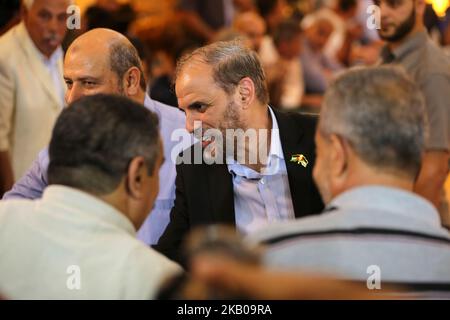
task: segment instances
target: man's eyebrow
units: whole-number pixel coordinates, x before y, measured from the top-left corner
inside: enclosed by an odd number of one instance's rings
[[[95,77],[89,76],[84,76],[76,78],[72,78],[67,76],[63,76],[63,77],[65,80],[76,81],[90,81],[97,80],[100,79]]]

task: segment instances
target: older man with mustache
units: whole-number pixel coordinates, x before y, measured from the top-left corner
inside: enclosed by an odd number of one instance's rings
[[[65,89],[62,74],[62,66],[63,52],[60,46],[66,32],[67,8],[73,2],[69,0],[56,0],[52,1],[36,0],[23,0],[22,17],[23,21],[0,38],[0,194],[8,190],[16,179],[20,178],[41,149],[48,143],[53,125],[63,106]]]
[[[172,139],[172,134],[176,129],[184,130],[185,120],[184,114],[175,108],[160,103],[149,98],[145,91],[146,85],[143,75],[141,63],[136,50],[126,37],[110,29],[94,29],[78,37],[67,50],[64,63],[64,78],[67,86],[66,101],[68,105],[85,96],[97,94],[117,94],[128,98],[143,105],[158,115],[160,123],[160,132],[163,144],[165,162],[160,171],[160,191],[154,205],[152,212],[139,231],[138,238],[149,244],[155,244],[169,222],[169,213],[175,197],[175,165],[171,158],[172,154],[177,154],[190,145],[188,140],[185,145]],[[48,186],[47,169],[49,161],[48,150],[44,149],[40,152],[38,157],[30,169],[2,199],[19,198],[35,199],[41,197],[43,190]]]

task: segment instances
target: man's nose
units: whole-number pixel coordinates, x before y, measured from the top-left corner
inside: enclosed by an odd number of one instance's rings
[[[78,86],[76,84],[72,84],[74,85],[69,89],[67,89],[65,97],[65,100],[67,104],[70,104],[75,101],[82,97],[82,93]]]
[[[194,122],[195,120],[192,114],[192,112],[188,111],[186,111],[186,126],[185,124],[186,129],[189,133],[193,133],[195,128],[194,126]]]
[[[58,19],[57,16],[52,16],[48,23],[48,28],[52,33],[56,33],[58,29],[59,25]]]

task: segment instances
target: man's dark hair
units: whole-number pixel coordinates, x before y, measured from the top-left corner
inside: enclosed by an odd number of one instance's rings
[[[283,42],[287,42],[291,41],[302,32],[299,24],[296,20],[288,20],[282,21],[276,28],[273,33],[273,41],[276,46]]]
[[[19,14],[21,2],[20,0],[0,0],[0,31],[9,24],[14,17]]]
[[[103,195],[108,194],[115,190],[127,172],[130,161],[137,156],[143,156],[150,175],[153,171],[160,148],[158,117],[143,106],[125,97],[108,95],[94,95],[81,98],[63,110],[54,127],[49,149],[50,162],[48,170],[48,178],[49,184],[59,184],[79,189],[95,195]]]
[[[132,67],[137,67],[140,72],[140,86],[142,90],[146,91],[146,83],[144,75],[141,61],[137,49],[130,43],[125,44],[122,40],[112,44],[110,48],[110,66],[112,71],[117,75],[120,82],[122,81],[123,77],[128,70]]]
[[[352,9],[357,6],[357,0],[339,0],[337,5],[338,5],[339,10],[343,12],[346,12]]]
[[[258,12],[263,18],[265,18],[272,13],[277,4],[279,0],[255,0],[255,5]]]

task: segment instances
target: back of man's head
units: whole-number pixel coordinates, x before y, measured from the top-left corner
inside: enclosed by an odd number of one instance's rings
[[[149,175],[153,174],[161,149],[157,116],[138,103],[124,97],[108,95],[95,95],[82,98],[63,110],[54,127],[49,150],[50,162],[48,170],[48,176],[49,184],[57,184],[72,187],[89,193],[98,196],[108,195],[117,189],[122,181],[127,175],[131,161],[137,157],[143,157]]]
[[[322,108],[318,131],[325,137],[335,134],[348,141],[351,148],[364,164],[381,172],[387,172],[414,180],[418,173],[421,165],[421,157],[423,152],[426,132],[426,117],[423,97],[415,83],[408,77],[404,71],[395,67],[380,67],[376,68],[359,68],[348,71],[337,78],[327,91]]]

